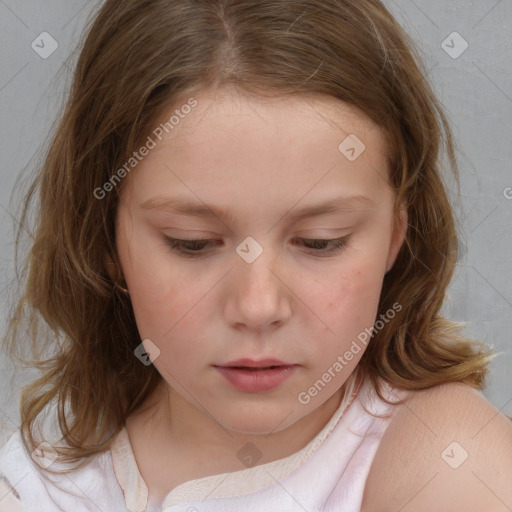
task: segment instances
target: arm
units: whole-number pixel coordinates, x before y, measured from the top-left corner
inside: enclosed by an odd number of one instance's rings
[[[362,512],[460,512],[508,512],[512,507],[512,421],[497,410],[472,388],[463,384],[447,384],[428,390],[411,392],[409,398],[397,413],[380,444],[368,476],[363,501]]]

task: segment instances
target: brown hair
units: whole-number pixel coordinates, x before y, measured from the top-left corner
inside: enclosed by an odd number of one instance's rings
[[[141,341],[129,298],[108,272],[107,260],[120,268],[115,248],[115,220],[121,184],[99,201],[92,192],[106,183],[152,130],[155,119],[180,99],[218,87],[232,86],[241,91],[275,95],[327,94],[358,108],[381,127],[389,141],[390,182],[396,191],[396,204],[406,201],[409,218],[406,239],[393,268],[384,278],[379,315],[400,304],[402,309],[374,336],[360,362],[358,371],[367,372],[378,392],[379,379],[407,389],[418,390],[449,382],[462,382],[481,390],[491,355],[482,344],[459,335],[460,326],[439,314],[456,263],[457,241],[454,218],[439,165],[439,152],[444,141],[453,175],[458,180],[454,144],[447,118],[426,79],[425,70],[412,41],[379,0],[107,0],[88,26],[67,103],[41,168],[24,202],[21,223],[25,227],[31,202],[38,191],[39,199],[33,244],[22,268],[27,280],[21,297],[13,309],[5,341],[12,358],[26,333],[36,358],[30,364],[42,370],[42,376],[23,389],[20,407],[24,445],[34,447],[33,424],[44,408],[54,400],[58,406],[59,427],[68,446],[57,448],[63,460],[74,462],[107,449],[129,415],[141,405],[162,379],[153,365],[143,366],[133,353]],[[41,357],[42,349],[49,349],[50,358]]]

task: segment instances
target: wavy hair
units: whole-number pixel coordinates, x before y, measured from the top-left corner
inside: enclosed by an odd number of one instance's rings
[[[115,246],[115,220],[122,183],[99,201],[92,192],[105,184],[151,132],[161,113],[191,95],[227,86],[262,95],[285,96],[317,93],[334,97],[359,109],[379,126],[388,139],[390,182],[396,193],[396,207],[405,200],[409,216],[406,240],[392,269],[384,279],[378,313],[383,314],[397,303],[403,307],[372,338],[356,370],[368,374],[381,399],[380,380],[405,389],[419,390],[450,382],[461,382],[482,390],[492,354],[484,345],[461,334],[461,324],[446,319],[439,313],[458,258],[456,224],[440,162],[440,150],[446,149],[450,173],[458,185],[458,170],[449,122],[427,79],[427,74],[413,41],[379,0],[106,0],[87,23],[69,93],[42,163],[23,201],[20,227],[16,236],[16,258],[23,229],[32,233],[31,247],[22,263],[21,291],[12,309],[4,342],[10,356],[41,370],[41,376],[23,388],[20,407],[22,439],[27,449],[39,445],[34,436],[35,421],[49,403],[57,404],[59,429],[68,446],[55,447],[62,459],[75,463],[108,449],[128,416],[144,402],[163,379],[153,365],[143,366],[133,353],[141,342],[129,297],[121,291],[124,280],[111,278],[108,261],[120,268]],[[24,338],[31,341],[32,361],[21,355]],[[29,210],[37,197],[35,221],[29,226]]]

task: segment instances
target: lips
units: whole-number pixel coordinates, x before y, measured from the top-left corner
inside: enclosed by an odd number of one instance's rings
[[[285,380],[289,378],[298,365],[284,362],[279,360],[273,359],[254,360],[250,359],[240,359],[238,360],[229,362],[224,365],[214,365],[214,367],[231,385],[240,391],[251,393],[259,393],[273,390],[282,384]]]
[[[220,365],[213,365],[215,366],[227,368],[233,368],[256,369],[266,369],[285,366],[292,366],[293,363],[284,362],[276,359],[272,359],[268,358],[267,359],[255,360],[246,358],[236,360]]]
[[[249,371],[256,371],[269,370],[282,367],[284,365],[276,365],[278,366],[259,367],[255,367],[237,366],[230,366],[226,368],[228,368],[241,369]]]

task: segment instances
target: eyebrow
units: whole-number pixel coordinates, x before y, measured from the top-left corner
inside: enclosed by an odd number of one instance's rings
[[[148,199],[139,206],[143,209],[168,211],[180,213],[187,215],[208,218],[218,217],[232,223],[236,218],[235,214],[226,208],[211,206],[204,204],[177,197],[161,196],[157,196]],[[357,210],[366,209],[374,205],[374,201],[368,197],[363,195],[355,195],[351,196],[339,196],[320,204],[305,207],[290,215],[284,215],[295,220],[331,213],[346,213]]]

